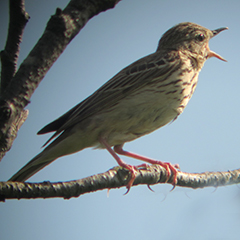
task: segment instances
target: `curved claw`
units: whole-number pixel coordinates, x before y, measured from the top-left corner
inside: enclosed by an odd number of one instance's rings
[[[127,187],[127,191],[122,195],[127,195],[130,190],[131,189]]]
[[[135,166],[130,165],[126,164],[125,168],[129,170],[131,173],[131,177],[127,185],[126,186],[127,190],[125,194],[123,195],[125,195],[130,191],[130,187],[131,188],[136,177],[136,170]]]
[[[173,175],[173,181],[170,183],[174,186],[173,187],[170,191],[172,191],[175,189],[177,182],[177,176],[178,170],[176,169],[180,169],[179,165],[178,164],[174,164],[174,165],[170,163],[166,162],[157,161],[153,164],[158,164],[165,168],[167,172],[167,177],[165,182],[167,183],[168,182],[171,175],[172,173]],[[146,168],[147,169],[148,164],[137,165],[139,166],[134,166],[126,164],[124,167],[124,168],[128,169],[131,173],[131,178],[128,183],[126,187],[127,189],[126,193],[124,195],[128,194],[133,183],[136,177],[136,170],[140,167]],[[150,186],[149,184],[148,187],[150,191],[154,192]]]
[[[177,185],[173,185],[172,190],[171,188],[170,192],[174,190],[176,186]]]
[[[178,164],[174,164],[174,165],[170,163],[166,162],[167,163],[163,162],[160,162],[159,165],[160,165],[166,169],[167,173],[167,178],[165,182],[169,182],[168,181],[172,172],[173,176],[173,181],[171,182],[173,186],[173,189],[171,191],[175,188],[175,186],[177,183],[177,176],[178,170],[176,169],[180,169],[180,168]]]
[[[149,186],[151,185],[147,185],[148,189],[153,192],[156,192]]]

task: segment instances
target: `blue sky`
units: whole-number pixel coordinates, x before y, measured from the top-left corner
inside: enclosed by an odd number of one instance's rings
[[[187,21],[194,22],[210,29],[214,29],[227,26],[229,30],[223,32],[210,41],[210,48],[228,60],[227,64],[214,58],[208,60],[200,73],[198,85],[194,94],[183,114],[174,122],[146,136],[125,145],[126,149],[157,159],[179,164],[183,172],[225,171],[239,168],[240,153],[239,148],[240,129],[239,122],[240,83],[239,78],[240,55],[239,42],[240,1],[195,1],[123,0],[112,10],[102,13],[90,20],[82,31],[71,43],[50,70],[34,94],[27,108],[30,112],[28,119],[20,130],[11,150],[0,163],[0,180],[5,181],[10,177],[34,156],[41,151],[41,146],[51,135],[37,136],[36,132],[50,122],[84,99],[124,67],[136,60],[155,51],[161,35],[176,23]],[[125,188],[110,191],[109,198],[106,190],[84,195],[78,198],[69,200],[56,199],[42,200],[10,200],[0,204],[1,238],[6,239],[113,239],[182,239],[239,239],[240,209],[240,190],[238,185],[216,188],[208,188],[195,190],[177,187],[171,192],[171,185],[153,185],[154,193],[145,186],[133,187],[128,195],[123,196]],[[81,178],[106,171],[117,164],[106,150],[97,150],[87,149],[78,153],[57,160],[32,177],[29,181],[62,181]],[[49,18],[57,7],[64,8],[68,2],[63,0],[55,1],[50,0],[46,1],[26,0],[26,9],[31,17],[24,33],[19,62],[23,61],[41,35]],[[0,48],[3,49],[7,33],[8,15],[8,1],[0,1],[0,19],[1,23]],[[137,160],[123,158],[129,164],[140,164]]]

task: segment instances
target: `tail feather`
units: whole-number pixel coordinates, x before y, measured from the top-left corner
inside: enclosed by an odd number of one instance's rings
[[[83,135],[80,139],[79,137],[81,134],[78,126],[75,128],[71,128],[68,130],[66,130],[57,138],[40,153],[36,156],[28,163],[9,179],[9,181],[18,181],[22,182],[26,180],[43,168],[58,158],[63,156],[77,152],[87,147],[94,146],[96,143],[95,139],[95,135],[91,136],[86,136],[83,131]]]
[[[44,161],[41,161],[42,155],[43,155],[42,152],[36,156],[29,162],[23,167],[7,181],[14,181],[23,182],[25,181],[37,172],[39,171],[46,166],[51,163],[54,159],[44,159]]]

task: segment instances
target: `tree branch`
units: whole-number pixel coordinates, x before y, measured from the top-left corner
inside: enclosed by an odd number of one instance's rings
[[[9,24],[8,35],[6,43],[4,50],[0,52],[1,62],[1,77],[0,94],[2,97],[4,92],[10,84],[12,79],[16,72],[17,67],[17,63],[19,55],[20,46],[24,29],[29,18],[29,14],[25,11],[24,0],[9,0]],[[10,126],[9,124],[5,137],[0,130],[2,138],[0,138],[0,161],[5,154],[7,150],[9,150],[13,142],[17,135],[18,131],[26,119],[28,115],[28,110],[19,110],[19,114],[14,118],[12,120]],[[0,106],[0,118],[3,117],[6,119],[10,116],[10,111],[8,108]]]
[[[5,202],[5,199],[19,199],[26,198],[24,199],[39,198],[52,198],[57,197],[67,199],[74,197],[78,197],[83,194],[105,189],[111,189],[123,187],[128,183],[130,175],[128,171],[120,167],[116,167],[106,172],[78,180],[66,182],[58,182],[54,183],[48,182],[37,183],[19,182],[0,182],[0,200]],[[193,188],[216,187],[236,184],[240,183],[240,168],[232,171],[222,172],[189,173],[179,172],[178,173],[176,186],[183,187]],[[152,165],[145,169],[141,169],[137,170],[137,174],[133,186],[141,184],[151,185],[161,183],[166,183],[167,177],[167,173],[165,169],[158,165]],[[171,175],[167,182],[167,183],[171,183],[173,179]]]
[[[12,137],[11,133],[16,132],[11,129],[20,129],[16,124],[21,121],[27,112],[23,112],[24,107],[29,103],[32,95],[45,75],[52,65],[62,53],[66,47],[85,25],[89,19],[103,11],[114,7],[120,0],[90,0],[71,0],[67,6],[63,11],[58,8],[55,14],[50,19],[42,36],[27,57],[20,66],[19,69],[3,91],[0,98],[0,148],[1,152],[0,156],[0,160],[11,147],[16,135]]]
[[[9,23],[8,34],[6,42],[5,49],[1,51],[0,55],[1,57],[1,80],[0,93],[2,94],[12,79],[15,73],[16,73],[18,57],[19,57],[20,46],[24,29],[29,19],[30,18],[28,14],[25,10],[24,0],[9,0]]]

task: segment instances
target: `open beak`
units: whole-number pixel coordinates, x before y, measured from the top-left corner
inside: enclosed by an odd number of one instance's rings
[[[207,55],[208,58],[215,57],[223,61],[227,62],[227,60],[222,57],[218,54],[213,51],[209,50],[209,53]]]
[[[208,58],[215,57],[221,60],[226,62],[228,60],[226,60],[222,57],[216,53],[212,51],[211,52],[210,48],[207,56]],[[222,27],[224,28],[215,29],[217,30],[212,30],[213,36],[211,37],[213,37],[220,33],[221,31],[229,29],[226,27]]]

